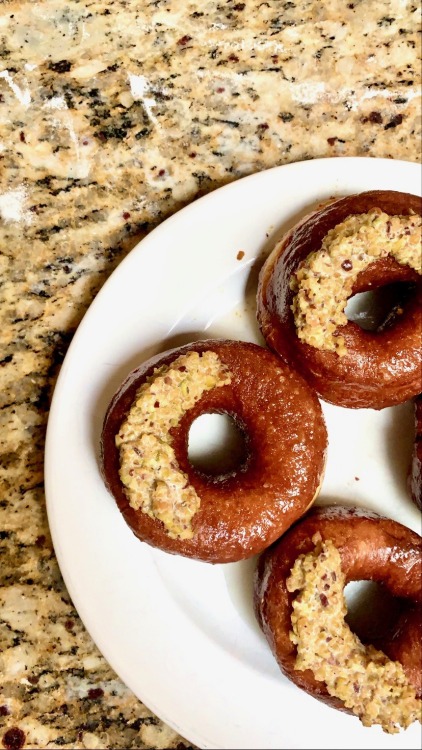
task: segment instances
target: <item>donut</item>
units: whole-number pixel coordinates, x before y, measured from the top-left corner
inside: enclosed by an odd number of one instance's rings
[[[287,362],[297,369],[324,400],[343,407],[381,409],[410,399],[421,391],[422,354],[421,349],[422,302],[421,265],[421,198],[401,192],[379,190],[348,196],[329,202],[307,215],[287,232],[268,257],[260,272],[257,295],[257,316],[259,325],[267,345]],[[394,284],[406,281],[411,291],[399,312],[389,324],[376,330],[363,330],[356,322],[348,321],[345,312],[348,299],[358,293]]]
[[[411,497],[420,510],[422,510],[422,394],[419,394],[413,401],[414,408],[415,438],[410,468],[408,476],[408,486]]]
[[[305,513],[317,495],[323,476],[327,444],[326,428],[317,396],[304,380],[267,349],[251,343],[225,340],[205,340],[167,351],[148,360],[130,374],[113,397],[105,416],[101,439],[101,469],[106,484],[130,528],[139,539],[165,551],[212,563],[233,562],[256,554],[272,543],[298,518]],[[243,451],[239,462],[232,471],[220,474],[206,473],[191,464],[188,454],[188,437],[191,424],[203,413],[229,414],[242,435]]]
[[[289,530],[280,540],[260,556],[254,582],[254,604],[257,618],[283,673],[300,688],[332,707],[357,715],[365,726],[380,724],[386,732],[397,732],[399,726],[406,727],[421,715],[421,549],[421,539],[418,534],[399,523],[362,509],[339,506],[313,508]],[[346,607],[343,590],[348,581],[369,580],[379,582],[394,598],[394,613],[389,624],[379,634],[376,645],[361,642],[345,622]]]

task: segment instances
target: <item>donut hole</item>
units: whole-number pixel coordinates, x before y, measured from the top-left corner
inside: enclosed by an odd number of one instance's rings
[[[416,284],[412,282],[397,281],[369,290],[360,292],[349,298],[345,311],[346,316],[349,321],[355,323],[362,329],[368,331],[376,331],[380,326],[393,325],[396,317],[401,316],[399,311],[410,301],[416,290]],[[393,313],[397,310],[396,315]]]
[[[386,587],[373,581],[352,581],[346,585],[344,592],[347,608],[346,622],[350,628],[359,638],[363,643],[375,645],[390,633],[402,612],[404,607],[404,601],[392,595]]]
[[[216,478],[231,475],[245,468],[248,460],[248,452],[245,432],[232,416],[226,413],[205,413],[196,418],[190,426],[188,437],[188,459],[192,467],[202,474]]]

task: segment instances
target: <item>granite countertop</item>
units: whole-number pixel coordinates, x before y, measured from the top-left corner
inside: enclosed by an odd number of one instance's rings
[[[420,50],[418,46],[419,3],[405,0],[303,1],[209,0],[3,0],[0,10],[0,442],[0,550],[1,554],[0,625],[0,740],[5,748],[182,748],[189,745],[137,700],[111,670],[86,633],[62,582],[48,529],[43,488],[43,452],[48,411],[55,380],[73,334],[89,304],[117,264],[148,231],[187,202],[241,176],[287,162],[326,156],[359,155],[415,160],[420,158]]]

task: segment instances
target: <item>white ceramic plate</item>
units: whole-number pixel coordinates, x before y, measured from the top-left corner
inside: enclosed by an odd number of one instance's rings
[[[337,158],[292,164],[247,177],[198,200],[160,225],[130,253],[108,280],[87,313],[74,338],[62,368],[53,399],[48,428],[46,452],[46,484],[48,513],[55,549],[68,590],[91,636],[119,676],[152,711],[201,748],[420,748],[419,726],[389,737],[378,728],[364,729],[357,719],[331,709],[303,693],[282,676],[255,621],[251,601],[254,560],[216,567],[168,555],[136,541],[103,485],[98,466],[99,437],[105,409],[119,383],[132,368],[153,353],[187,341],[218,336],[261,342],[255,319],[256,276],[263,259],[282,232],[321,199],[371,189],[393,189],[416,193],[420,192],[420,167],[406,162],[358,158]],[[341,501],[371,508],[420,531],[420,515],[406,495],[405,478],[412,442],[412,423],[408,404],[378,413],[370,410],[351,411],[324,405],[329,435],[328,466],[319,502]]]

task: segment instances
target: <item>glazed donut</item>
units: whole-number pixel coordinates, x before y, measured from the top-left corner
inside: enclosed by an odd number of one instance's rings
[[[414,399],[415,438],[410,468],[408,476],[408,485],[411,497],[420,510],[422,510],[422,393]]]
[[[334,707],[357,715],[366,726],[375,723],[381,724],[386,732],[397,732],[397,725],[407,726],[420,716],[421,678],[421,538],[411,530],[394,521],[361,509],[334,506],[313,508],[274,545],[261,555],[255,576],[254,601],[257,618],[283,673],[298,686],[313,696]],[[369,645],[364,646],[344,621],[346,610],[343,588],[349,581],[371,580],[382,584],[395,598],[394,618],[377,642],[382,652]]]
[[[421,199],[413,195],[392,191],[372,191],[342,198],[324,205],[306,216],[289,231],[276,246],[261,269],[257,297],[257,317],[264,338],[268,346],[299,371],[323,399],[334,404],[351,408],[381,408],[403,402],[421,392],[421,303],[422,299],[420,234],[421,230]],[[414,285],[411,295],[392,323],[377,331],[363,330],[356,322],[348,321],[344,311],[348,299],[358,293],[402,281]]]
[[[319,401],[305,381],[268,350],[254,344],[224,340],[208,340],[187,345],[158,355],[144,363],[130,374],[114,396],[105,417],[101,440],[102,474],[127,523],[139,539],[168,552],[214,563],[231,562],[252,556],[271,544],[311,505],[319,490],[325,464],[327,435]],[[244,438],[243,456],[238,467],[225,475],[211,476],[193,467],[188,458],[188,434],[193,421],[203,413],[226,413],[233,419]]]

